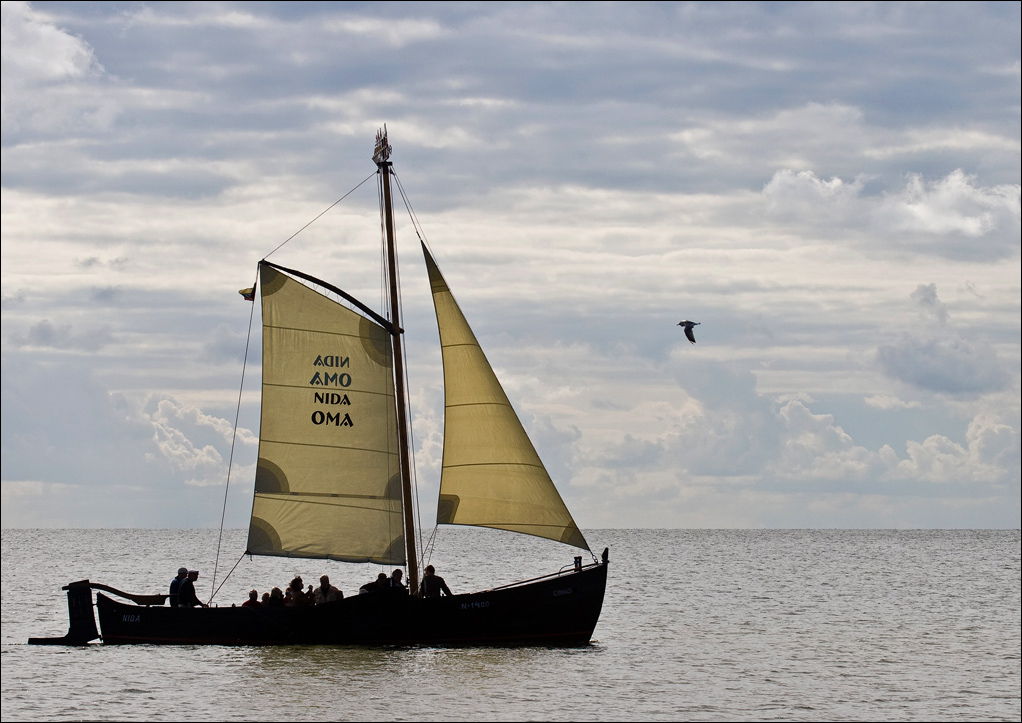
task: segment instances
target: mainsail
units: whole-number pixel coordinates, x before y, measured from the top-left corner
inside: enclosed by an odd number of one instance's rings
[[[338,303],[265,263],[259,265],[263,323],[262,400],[258,463],[247,551],[252,554],[317,558],[399,565],[405,562],[391,340],[386,328]]]
[[[431,255],[423,244],[441,340],[445,393],[444,448],[437,522],[495,528],[551,539],[588,550],[588,545],[569,513]]]

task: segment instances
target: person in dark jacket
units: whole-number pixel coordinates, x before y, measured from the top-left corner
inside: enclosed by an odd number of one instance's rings
[[[181,567],[178,571],[177,576],[171,581],[169,590],[168,603],[170,607],[178,607],[179,591],[181,584],[187,577],[188,571],[186,567]]]
[[[431,565],[427,565],[424,572],[423,580],[421,581],[419,593],[420,597],[425,598],[441,597],[441,595],[451,596],[452,594],[445,582],[443,578],[435,574],[435,568]]]
[[[376,580],[371,581],[360,587],[359,594],[370,594],[383,592],[390,590],[390,580],[384,572],[380,572],[378,575]]]
[[[389,584],[391,592],[405,595],[409,593],[405,585],[402,581],[403,575],[403,571],[400,569],[394,569],[389,580]]]
[[[195,591],[194,584],[198,577],[198,570],[189,570],[186,578],[181,584],[179,591],[178,606],[191,608],[196,606],[205,607],[209,607],[200,601],[197,596]]]

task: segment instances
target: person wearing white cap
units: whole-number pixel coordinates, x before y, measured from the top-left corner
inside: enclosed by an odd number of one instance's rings
[[[169,597],[168,603],[170,607],[178,607],[179,593],[181,584],[187,576],[188,570],[184,567],[180,567],[177,572],[177,576],[170,582]]]

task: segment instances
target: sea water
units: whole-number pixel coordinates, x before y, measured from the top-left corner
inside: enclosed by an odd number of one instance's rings
[[[610,574],[603,612],[591,645],[581,648],[439,648],[140,646],[29,647],[26,639],[67,633],[66,582],[85,578],[134,593],[164,592],[181,564],[201,570],[197,590],[205,600],[217,585],[216,605],[241,604],[250,588],[284,587],[296,573],[314,585],[324,571],[349,596],[384,568],[317,561],[243,557],[244,533],[201,530],[4,530],[2,534],[2,716],[4,720],[604,720],[1014,720],[1020,720],[1020,531],[756,530],[591,530],[585,534],[596,553],[610,547]],[[455,592],[478,590],[570,566],[575,550],[516,535],[456,528],[442,530],[429,559]]]

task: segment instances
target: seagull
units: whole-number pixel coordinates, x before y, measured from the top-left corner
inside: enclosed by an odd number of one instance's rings
[[[693,344],[696,343],[693,332],[693,328],[695,325],[699,325],[699,322],[695,322],[687,320],[681,320],[678,325],[684,327],[684,332],[689,341]]]

